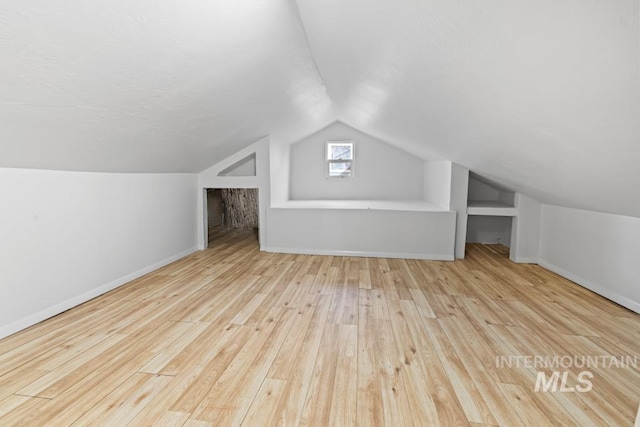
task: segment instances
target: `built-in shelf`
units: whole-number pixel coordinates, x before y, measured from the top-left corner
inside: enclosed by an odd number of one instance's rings
[[[469,200],[467,206],[467,215],[474,215],[497,216],[516,216],[516,208],[513,206],[501,201],[493,200],[485,201]]]
[[[467,228],[466,241],[473,243],[497,243],[512,247],[513,238],[518,236],[512,234],[514,223],[513,218],[517,217],[516,202],[516,195],[514,191],[477,174],[470,172],[469,179],[467,206]]]

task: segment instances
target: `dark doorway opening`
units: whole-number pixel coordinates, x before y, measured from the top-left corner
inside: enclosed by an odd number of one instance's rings
[[[230,239],[240,238],[245,239],[249,236],[253,236],[257,244],[259,233],[259,198],[258,189],[252,188],[226,188],[222,189],[207,189],[207,220],[208,228],[207,232],[209,248],[215,247],[220,243],[226,242]]]

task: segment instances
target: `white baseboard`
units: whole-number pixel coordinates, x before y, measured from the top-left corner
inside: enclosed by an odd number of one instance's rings
[[[515,258],[511,260],[515,262],[515,263],[534,264],[538,264],[540,260],[536,257],[513,257]]]
[[[196,252],[197,248],[194,247],[143,268],[137,271],[117,279],[72,298],[30,315],[4,326],[0,326],[0,339],[6,337],[38,323],[88,301],[142,276],[156,270],[184,257]]]
[[[636,302],[609,289],[581,277],[551,263],[545,260],[541,259],[539,261],[539,265],[572,281],[583,287],[592,291],[620,305],[640,314],[640,303]]]
[[[435,254],[398,253],[390,252],[349,251],[314,249],[282,248],[278,247],[267,247],[263,250],[267,252],[293,254],[316,255],[341,256],[356,257],[388,258],[411,259],[445,261],[454,261],[454,254],[449,254],[445,255]]]

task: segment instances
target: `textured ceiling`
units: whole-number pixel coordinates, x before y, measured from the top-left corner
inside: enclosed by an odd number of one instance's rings
[[[288,140],[313,131],[336,119],[324,86],[311,55],[295,4],[285,0],[176,1],[172,0],[131,1],[127,0],[92,1],[64,0],[5,0],[0,3],[0,166],[100,171],[156,172],[199,171],[268,134],[275,138]]]
[[[567,1],[426,0],[246,0],[150,1],[4,0],[0,6],[0,166],[80,170],[147,172],[199,171],[265,135],[281,141],[294,141],[337,119],[424,158],[446,158],[546,202],[640,217],[640,50],[637,0]]]
[[[511,2],[490,0],[468,1],[434,0],[371,1],[367,0],[332,1],[298,0],[300,12],[310,43],[311,49],[339,119],[363,131],[389,141],[423,157],[445,157],[539,199],[550,203],[640,216],[640,134],[638,1],[539,0]]]

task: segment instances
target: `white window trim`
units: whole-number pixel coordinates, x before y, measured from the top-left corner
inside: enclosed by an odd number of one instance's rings
[[[326,178],[331,180],[354,179],[355,161],[356,157],[355,152],[355,145],[356,145],[354,140],[330,140],[326,142],[324,150],[325,166],[325,170]],[[351,144],[351,149],[352,155],[350,160],[333,159],[329,159],[329,148],[330,144]],[[351,163],[350,174],[349,176],[330,176],[330,163]]]

